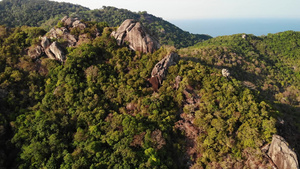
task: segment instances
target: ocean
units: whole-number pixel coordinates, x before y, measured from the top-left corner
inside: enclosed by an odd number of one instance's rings
[[[187,20],[170,20],[169,22],[177,26],[183,30],[191,33],[198,34],[206,34],[215,37],[219,36],[236,34],[240,33],[253,34],[257,36],[266,35],[270,33],[275,33],[290,30],[296,31],[300,31],[300,19],[276,19],[271,19],[209,19]]]

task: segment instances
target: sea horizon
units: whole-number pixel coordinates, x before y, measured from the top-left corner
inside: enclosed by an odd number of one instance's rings
[[[248,19],[250,18],[242,19],[234,19],[203,19],[181,20],[169,20],[169,22],[177,26],[183,30],[195,34],[205,34],[209,35],[213,37],[228,35],[243,33],[249,34],[253,34],[259,36],[266,35],[270,33],[272,34],[285,31],[291,30],[296,31],[300,31],[300,18],[268,18],[258,19],[254,18]]]

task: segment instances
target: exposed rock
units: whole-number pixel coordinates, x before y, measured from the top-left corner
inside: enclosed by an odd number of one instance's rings
[[[86,25],[79,20],[75,20],[72,25],[73,25],[74,28],[79,27],[77,28],[84,29],[86,28]]]
[[[64,16],[61,20],[61,22],[65,22],[68,18],[68,16]]]
[[[89,42],[90,40],[87,35],[88,34],[81,34],[83,35],[79,35],[78,40],[76,44],[76,46],[77,46],[83,43]]]
[[[153,142],[155,145],[156,149],[158,149],[158,150],[162,148],[166,143],[166,142],[162,134],[161,130],[157,129],[155,130],[151,133],[151,138]]]
[[[48,49],[45,49],[45,54],[46,54],[48,58],[53,59],[55,59],[55,55],[51,52],[50,48],[46,48]]]
[[[76,45],[77,41],[77,40],[74,35],[72,35],[69,33],[65,35],[64,38],[65,39],[67,39],[68,43],[68,47],[71,47]]]
[[[244,33],[242,36],[243,39],[246,39],[247,37],[246,33],[245,35]]]
[[[160,86],[160,84],[158,79],[155,75],[153,78],[152,76],[149,80],[150,84],[151,83],[153,90],[153,91],[157,92]]]
[[[52,52],[56,59],[57,59],[61,61],[65,60],[64,59],[64,56],[62,51],[61,48],[57,42],[53,42],[50,46],[50,48],[49,46],[51,52]]]
[[[58,27],[57,29],[53,28],[48,32],[48,35],[51,39],[60,37],[58,36],[58,32],[60,32],[60,30]]]
[[[175,81],[174,88],[177,89],[179,88],[179,85],[182,80],[182,77],[181,76],[177,76],[175,79]]]
[[[270,147],[270,143],[267,144],[262,147],[261,148],[262,151],[266,153],[267,153]]]
[[[162,82],[165,77],[167,73],[167,69],[171,66],[176,64],[179,59],[180,58],[178,54],[174,52],[172,52],[164,58],[155,65],[152,71],[151,76],[151,77],[155,77],[155,75],[158,79],[160,84],[162,84]]]
[[[225,78],[226,77],[230,76],[230,73],[228,69],[222,69],[222,74]]]
[[[41,46],[45,49],[50,46],[50,40],[46,37],[42,37],[41,40]]]
[[[63,27],[61,28],[55,28],[57,29],[52,28],[49,32],[48,35],[50,38],[51,39],[55,38],[56,39],[60,39],[58,38],[64,39],[67,43],[68,41],[67,46],[70,47],[75,46],[77,41],[77,40],[74,35],[70,34],[69,30],[67,28]],[[42,38],[46,38],[48,37],[44,37]],[[44,48],[46,48],[45,46]],[[43,44],[43,41],[42,42]]]
[[[36,59],[40,57],[41,56],[43,52],[43,48],[39,45],[34,48],[32,49],[29,49],[28,54],[32,59]]]
[[[152,53],[161,47],[157,39],[151,36],[142,24],[132,19],[126,19],[120,26],[117,30],[117,31],[112,32],[111,36],[114,36],[117,41],[118,45],[123,45],[126,43],[124,42],[129,42],[129,47],[135,51],[140,51],[144,53]]]
[[[126,106],[126,110],[131,111],[135,110],[136,109],[136,105],[133,103],[128,103]]]
[[[63,22],[66,27],[71,27],[73,23],[75,20],[74,18],[70,18],[66,16],[61,20]]]
[[[44,54],[50,58],[52,59],[56,59],[62,61],[65,59],[63,54],[62,49],[68,47],[72,47],[80,45],[82,43],[88,42],[90,40],[86,35],[79,35],[79,37],[76,37],[69,32],[74,28],[85,29],[86,25],[83,23],[77,18],[70,18],[66,16],[61,20],[61,21],[65,27],[56,28],[52,28],[46,35],[40,38],[41,42],[40,44],[35,47],[28,50],[28,54],[31,58],[35,59],[40,57]],[[62,40],[62,43],[59,44],[56,42],[51,43],[51,41],[55,40],[56,39]],[[95,36],[99,36],[101,34],[97,31],[95,31]]]
[[[273,135],[272,141],[268,152],[268,156],[270,157],[277,167],[279,169],[299,169],[299,164],[298,162],[296,153],[292,150],[291,149],[286,141],[281,136],[277,135]]]

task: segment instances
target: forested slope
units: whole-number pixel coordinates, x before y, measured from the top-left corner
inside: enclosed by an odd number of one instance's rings
[[[27,54],[29,48],[40,43],[40,36],[45,35],[46,31],[35,27],[26,27],[8,28],[1,26],[0,31],[0,146],[0,166],[6,168],[181,168],[226,168],[249,167],[253,165],[259,165],[266,168],[271,166],[260,148],[271,141],[273,134],[278,133],[284,136],[298,152],[299,124],[299,32],[290,31],[261,37],[236,35],[215,38],[198,44],[192,47],[178,50],[172,47],[162,46],[157,52],[145,54],[131,50],[126,46],[118,46],[114,38],[110,36],[113,28],[105,27],[102,34],[78,46],[66,48],[66,60],[62,62],[44,57],[37,59],[30,58]],[[181,57],[177,64],[169,67],[167,75],[159,89],[155,92],[148,81],[155,64],[171,52],[178,52]],[[75,32],[79,35],[83,33],[88,34],[96,24],[105,25],[94,22],[84,22],[87,26],[83,31]],[[222,76],[221,71],[225,67],[232,73],[228,78]]]
[[[50,19],[60,19],[65,15],[70,15],[73,13],[88,11],[89,9],[82,6],[68,3],[60,3],[52,1],[44,0],[2,0],[0,3],[0,16],[1,18],[0,25],[5,25],[9,27],[13,27],[26,25],[29,26],[39,26],[46,21]],[[56,21],[55,25],[58,22]]]
[[[207,39],[212,38],[208,35],[192,34],[182,30],[174,25],[160,18],[154,16],[145,12],[136,13],[125,9],[120,9],[112,7],[104,7],[100,9],[91,10],[81,6],[68,3],[62,3],[45,0],[4,0],[0,2],[0,17],[1,15],[0,25],[5,25],[11,27],[26,25],[29,26],[41,26],[45,29],[48,30],[54,26],[61,19],[66,15],[74,17],[78,17],[85,20],[101,22],[107,22],[111,26],[115,27],[120,25],[125,19],[133,19],[138,20],[144,24],[153,34],[159,38],[161,44],[174,46],[177,48],[187,47]]]
[[[255,92],[260,100],[264,100],[271,104],[276,109],[278,114],[277,118],[278,122],[277,126],[279,133],[289,140],[289,142],[299,153],[300,149],[299,141],[300,137],[300,47],[300,32],[287,31],[265,36],[258,37],[251,35],[247,35],[245,39],[241,34],[218,37],[198,44],[192,47],[180,50],[180,54],[186,59],[190,59],[218,70],[225,68],[229,69],[232,77],[238,79],[245,86]]]

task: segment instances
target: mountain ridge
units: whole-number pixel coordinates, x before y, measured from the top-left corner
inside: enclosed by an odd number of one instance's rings
[[[0,15],[2,19],[0,24],[9,26],[11,27],[24,25],[33,26],[41,26],[49,30],[52,27],[62,18],[66,15],[72,17],[77,17],[88,21],[107,22],[111,26],[115,27],[120,25],[125,19],[134,19],[139,21],[148,29],[159,38],[161,44],[170,45],[178,48],[190,46],[207,39],[212,38],[208,35],[198,34],[191,34],[160,18],[145,12],[140,12],[136,13],[125,9],[120,9],[113,7],[108,7],[104,6],[100,9],[91,10],[82,6],[69,3],[62,3],[45,0],[27,0],[23,1],[15,0],[4,0],[0,2]]]

